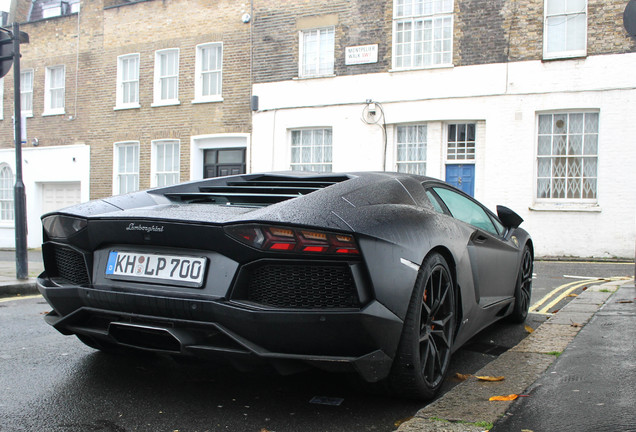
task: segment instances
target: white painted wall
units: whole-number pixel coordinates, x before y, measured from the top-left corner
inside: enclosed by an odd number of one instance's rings
[[[23,166],[23,180],[25,187],[27,214],[27,248],[40,248],[42,241],[42,231],[40,217],[42,213],[42,191],[44,183],[81,182],[81,202],[89,201],[90,159],[90,147],[86,145],[71,145],[69,146],[30,147],[24,147],[22,152]],[[15,222],[0,222],[0,248],[15,248]],[[10,166],[15,177],[15,149],[0,149],[0,164],[5,163]]]
[[[428,125],[427,175],[443,179],[445,166],[445,122],[465,121],[478,122],[475,197],[493,209],[499,203],[515,209],[526,221],[523,225],[534,237],[537,255],[631,257],[634,253],[636,205],[636,128],[632,112],[636,98],[636,73],[636,53],[589,57],[585,59],[547,62],[533,61],[513,63],[289,81],[254,85],[253,94],[259,96],[260,111],[253,113],[252,172],[290,169],[290,129],[309,127],[333,127],[333,171],[382,170],[384,146],[381,127],[361,121],[366,99],[382,104],[387,125],[387,170],[394,170],[394,124],[425,121]],[[600,111],[597,205],[564,204],[558,206],[535,202],[537,113],[554,110],[596,110]]]

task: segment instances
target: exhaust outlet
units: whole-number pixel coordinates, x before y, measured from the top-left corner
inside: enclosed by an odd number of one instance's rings
[[[112,322],[109,326],[109,335],[115,339],[119,344],[142,349],[157,351],[166,351],[176,353],[180,353],[185,342],[180,336],[178,330],[130,323]]]

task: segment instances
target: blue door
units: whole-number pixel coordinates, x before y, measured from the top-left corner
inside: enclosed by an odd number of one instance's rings
[[[474,194],[474,182],[475,168],[474,164],[448,164],[446,167],[446,182],[456,187],[472,197]]]

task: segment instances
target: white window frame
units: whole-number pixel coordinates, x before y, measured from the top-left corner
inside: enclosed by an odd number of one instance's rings
[[[332,172],[333,168],[333,131],[331,127],[318,127],[316,128],[304,128],[292,129],[289,131],[290,147],[290,169],[296,171]],[[303,135],[311,133],[311,142],[309,146],[303,146],[302,143]],[[304,160],[302,151],[303,147],[307,147],[311,148],[308,160]],[[300,145],[294,145],[294,133],[300,133]],[[322,137],[320,143],[316,141],[319,137],[315,132],[322,131]],[[330,137],[328,145],[325,142],[325,132],[328,132]],[[321,147],[321,152],[313,151],[313,147]]]
[[[447,67],[453,66],[454,0],[394,0],[393,19],[392,70],[405,70]],[[420,42],[424,48],[424,29],[422,29],[422,40],[418,42],[415,27],[417,23],[421,24],[430,23],[431,39],[426,43],[430,48],[430,62],[425,62],[426,51],[421,52],[421,64],[416,64],[416,43]],[[400,44],[400,35],[399,28],[408,24],[412,28],[407,32],[403,32],[404,36],[408,36],[408,44]],[[400,55],[401,49],[409,48],[407,55]],[[438,40],[442,42],[439,50],[434,49]],[[408,59],[408,64],[401,63],[401,59]],[[436,35],[438,28],[441,33]],[[448,45],[444,48],[445,40]]]
[[[334,76],[335,72],[335,27],[332,26],[317,28],[299,30],[299,78],[309,78]],[[317,54],[309,64],[306,57],[308,55],[306,44],[309,33],[317,32],[317,46],[316,48]],[[325,55],[323,59],[322,45],[323,43],[321,36],[325,33],[330,33],[332,36],[332,40],[326,42],[329,44],[326,48]],[[326,66],[324,69],[320,69],[324,60]],[[314,71],[309,70],[310,65]]]
[[[154,101],[152,105],[154,107],[180,104],[179,97],[179,63],[180,53],[178,48],[171,48],[156,51],[155,54],[154,79]],[[161,65],[161,57],[170,53],[176,53],[176,67],[173,74],[162,74]],[[162,82],[167,79],[175,79],[175,98],[162,98]]]
[[[136,53],[122,55],[117,57],[117,76],[116,99],[116,104],[115,109],[127,109],[140,108],[139,95],[140,82],[139,78],[140,74],[140,54]],[[135,58],[136,62],[136,79],[128,79],[124,82],[124,66],[127,61]],[[128,84],[136,84],[136,101],[125,102],[124,99],[126,93],[124,87]]]
[[[153,140],[151,150],[151,187],[166,186],[180,183],[180,140],[170,139],[162,139],[160,140]],[[172,166],[177,169],[167,169],[166,165],[159,167],[160,162],[159,153],[161,147],[165,148],[168,145],[175,145],[177,148],[173,148],[173,152],[176,150],[176,154],[172,153],[172,157],[176,157],[176,163]],[[160,176],[175,176],[173,182],[160,182]],[[165,156],[163,161],[166,161]]]
[[[398,124],[395,128],[395,171],[400,172],[422,175],[426,175],[427,162],[426,157],[427,157],[428,125],[425,123],[420,123],[416,124]],[[409,134],[408,130],[415,131],[415,135],[410,135],[417,137],[413,140],[408,139]],[[401,139],[402,131],[406,132],[407,136],[406,140]],[[424,157],[417,157],[418,154]],[[419,140],[420,136],[423,140]],[[412,154],[413,150],[416,154]],[[411,154],[414,157],[408,156]]]
[[[65,65],[57,65],[55,66],[46,67],[45,72],[45,107],[42,116],[53,115],[61,115],[65,114]],[[62,95],[62,107],[51,107],[52,99],[51,94],[55,91],[61,91]],[[52,73],[56,70],[61,70],[62,72],[62,86],[52,87]]]
[[[223,101],[222,93],[223,81],[223,42],[212,42],[209,43],[197,45],[196,49],[195,70],[195,98],[192,103],[197,103],[218,102]],[[218,64],[216,69],[204,70],[203,61],[203,51],[207,49],[216,49],[217,51]],[[203,95],[204,84],[204,80],[208,74],[216,74],[218,90],[215,94]]]
[[[553,59],[579,57],[587,56],[587,18],[588,0],[579,0],[586,4],[583,10],[552,12],[550,5],[556,0],[545,0],[544,7],[544,22],[543,59]],[[567,29],[568,23],[572,23],[578,17],[584,17],[585,21],[583,39],[583,47],[578,49],[567,49]],[[557,51],[550,51],[550,42],[551,29],[555,29],[560,22],[566,26],[565,34],[566,40],[564,43],[566,45],[564,49]],[[567,8],[568,1],[563,2]]]
[[[534,199],[537,204],[577,204],[588,205],[597,203],[599,187],[598,183],[600,132],[600,112],[595,110],[566,110],[568,111],[538,112],[536,116],[537,127],[537,133],[535,141],[535,150],[536,154],[534,176]],[[582,163],[579,169],[581,170],[580,177],[569,175],[569,164],[566,163],[564,176],[554,177],[554,166],[550,163],[550,177],[541,176],[540,159],[547,159],[552,161],[560,156],[564,159],[580,158]],[[568,180],[579,178],[582,182],[585,178],[595,180],[594,198],[583,198],[581,190],[581,197],[568,198]],[[558,134],[554,132],[554,123],[550,133],[542,133],[540,126],[540,117],[545,115],[556,116],[564,116],[568,117],[567,128],[564,134]],[[564,178],[565,184],[564,197],[540,197],[539,180],[549,178],[551,183],[556,179]],[[571,115],[597,115],[596,132],[585,131],[585,116],[583,120],[583,134],[571,132]],[[571,135],[582,135],[581,149],[580,153],[572,153],[570,146],[570,139]],[[565,136],[565,149],[562,155],[554,154],[555,136]],[[585,158],[595,158],[595,176],[585,176]],[[550,136],[550,155],[540,149],[542,136]],[[595,153],[587,151],[596,146]],[[591,138],[586,145],[586,136]],[[550,191],[554,188],[550,186]]]
[[[138,191],[140,178],[139,173],[140,147],[139,141],[114,142],[113,161],[113,194],[118,195]],[[121,150],[131,148],[133,149],[132,170],[119,171],[119,159]],[[122,176],[133,176],[134,182],[133,188],[123,187],[121,182]]]
[[[33,117],[33,95],[34,73],[34,69],[25,69],[20,71],[20,82],[21,104],[21,108],[22,116],[29,117]],[[25,109],[25,105],[24,100],[26,98],[29,100],[31,109]],[[27,86],[26,80],[23,78],[28,75],[30,75],[30,86]]]
[[[5,223],[13,222],[15,217],[14,214],[14,175],[11,168],[8,164],[4,163],[0,165],[0,224]]]
[[[476,159],[477,137],[477,122],[449,122],[444,124],[445,128],[446,146],[446,162],[452,164],[474,164]],[[466,131],[464,139],[460,139],[458,135],[458,127],[464,127]],[[472,126],[474,130],[474,140],[468,140],[468,130],[469,126]],[[455,137],[451,137],[449,129],[451,126],[455,126]],[[451,143],[456,144],[452,149]]]

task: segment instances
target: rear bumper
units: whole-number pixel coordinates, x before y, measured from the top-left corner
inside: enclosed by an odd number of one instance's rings
[[[37,288],[55,310],[45,317],[47,322],[62,333],[83,335],[113,345],[120,345],[144,350],[208,358],[220,358],[242,366],[247,363],[270,363],[282,373],[288,373],[302,365],[308,365],[331,371],[354,371],[370,382],[381,380],[388,375],[402,330],[402,321],[379,302],[371,301],[363,309],[321,310],[299,310],[263,309],[250,304],[219,299],[193,298],[153,295],[111,289],[56,285],[43,274],[37,280]]]

